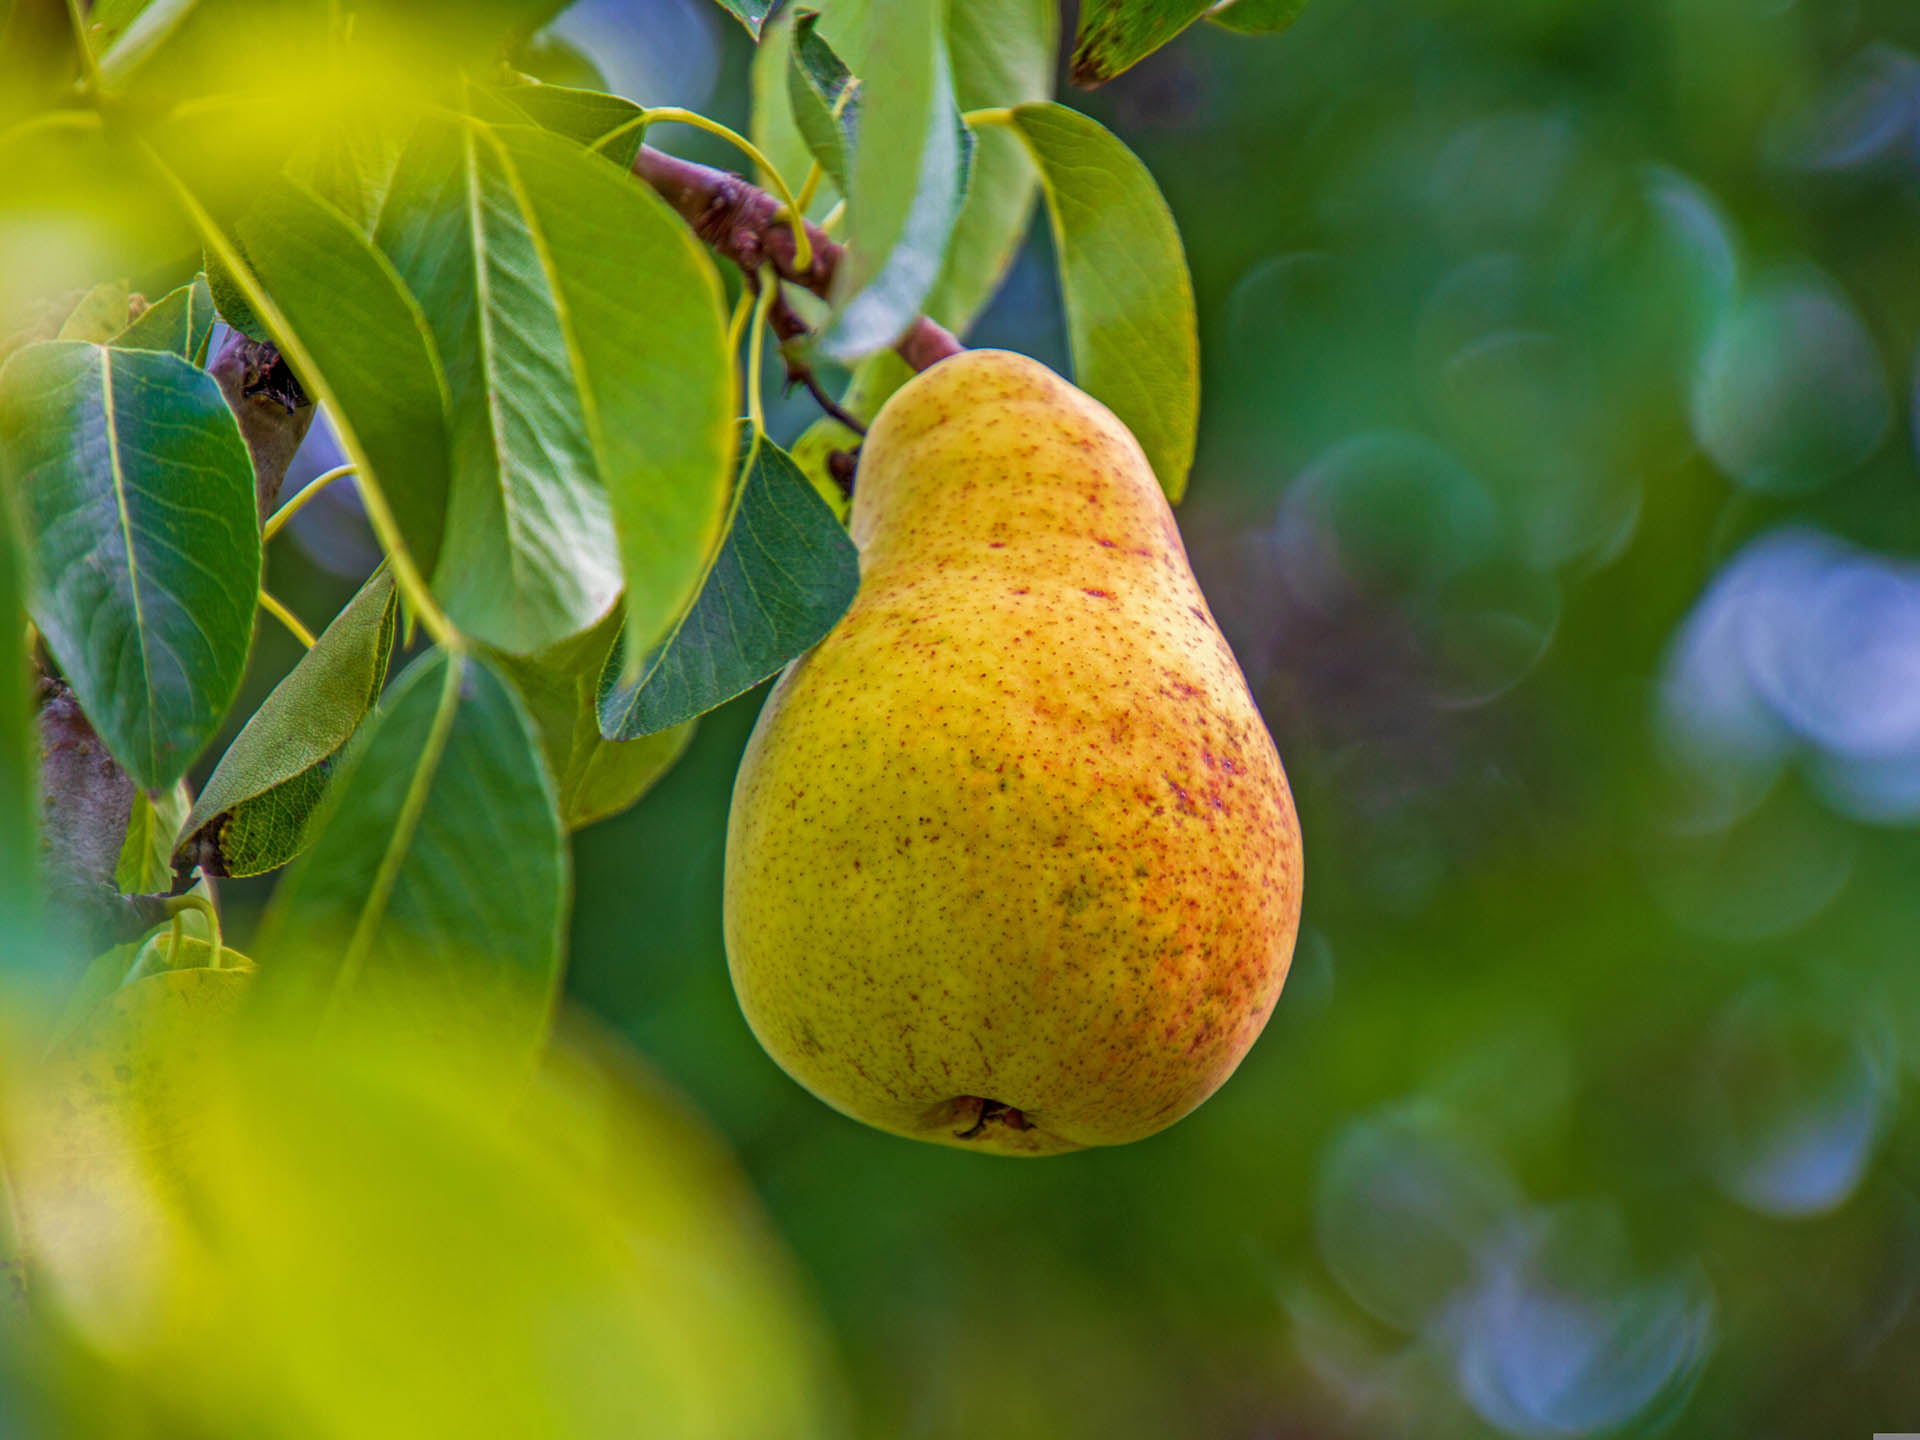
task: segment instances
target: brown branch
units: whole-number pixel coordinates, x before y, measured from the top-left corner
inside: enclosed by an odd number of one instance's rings
[[[253,340],[234,328],[206,368],[217,382],[234,414],[254,465],[259,516],[262,524],[271,511],[290,464],[305,437],[313,419],[314,403],[273,345]]]
[[[766,263],[781,277],[825,299],[845,249],[811,223],[805,224],[812,254],[805,270],[798,267],[795,240],[779,200],[735,174],[679,158],[643,144],[633,164],[633,172],[666,199],[705,244],[751,277]],[[921,316],[896,340],[894,348],[916,372],[962,351],[958,338],[930,318]]]

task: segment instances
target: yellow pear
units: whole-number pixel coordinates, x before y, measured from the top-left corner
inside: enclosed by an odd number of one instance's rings
[[[1013,353],[979,350],[940,362],[891,397],[863,445],[850,523],[863,571],[857,600],[825,641],[787,669],[763,708],[735,782],[726,856],[724,926],[732,978],[745,1016],[767,1051],[800,1083],[841,1112],[893,1134],[1006,1154],[1042,1154],[1139,1140],[1188,1114],[1226,1080],[1260,1032],[1281,990],[1297,930],[1303,870],[1295,807],[1275,747],[1192,575],[1175,522],[1140,446],[1112,412],[1040,364]]]

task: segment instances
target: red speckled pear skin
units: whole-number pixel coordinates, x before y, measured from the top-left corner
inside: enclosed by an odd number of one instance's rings
[[[1301,843],[1293,801],[1273,742],[1195,582],[1169,508],[1137,442],[1110,411],[1037,362],[1005,351],[969,351],[930,368],[889,400],[863,446],[851,521],[863,568],[858,598],[828,638],[784,673],[763,709],[735,780],[726,856],[724,922],[732,978],[745,1016],[768,1053],[809,1091],[846,1114],[893,1134],[998,1153],[1041,1154],[1138,1140],[1185,1116],[1224,1083],[1259,1034],[1278,998],[1295,942],[1302,891]]]

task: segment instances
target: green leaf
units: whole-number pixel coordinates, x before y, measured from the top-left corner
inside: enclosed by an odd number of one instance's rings
[[[266,916],[256,948],[277,995],[303,1013],[417,1021],[424,1035],[485,1045],[506,1074],[522,1073],[545,1034],[559,981],[569,881],[565,843],[554,790],[529,719],[509,688],[484,660],[435,650],[411,664],[337,764],[330,795],[312,824],[310,848],[289,868]]]
[[[1038,183],[1037,171],[1025,146],[1003,128],[978,130],[967,193],[939,279],[925,304],[926,313],[957,333],[963,333],[999,286],[1027,234]],[[970,0],[951,9],[948,38],[957,100],[962,110],[1008,107],[1052,98],[1059,8],[1052,0]]]
[[[692,722],[635,741],[613,742],[601,736],[597,706],[601,677],[622,622],[617,610],[595,628],[540,655],[526,658],[499,657],[501,668],[513,682],[531,713],[556,784],[562,820],[570,831],[618,813],[637,802],[678,759],[694,734]]]
[[[848,195],[848,250],[835,275],[836,318],[820,340],[824,352],[847,363],[888,345],[919,315],[938,277],[965,194],[972,147],[971,131],[959,121],[940,17],[944,8],[921,0],[876,0],[869,14],[871,40],[862,70],[860,137],[853,156]]]
[[[122,894],[139,895],[154,894],[168,889],[172,879],[171,858],[174,840],[188,814],[191,798],[183,782],[156,799],[143,790],[136,790],[114,877],[116,887]]]
[[[1038,176],[1026,146],[1006,130],[988,128],[977,131],[965,199],[939,276],[922,309],[955,332],[963,332],[997,288],[1026,234]],[[1054,0],[970,0],[951,9],[947,35],[955,96],[961,110],[1004,108],[1052,97],[1059,12]],[[810,160],[795,117],[802,100],[789,94],[796,62],[790,55],[795,25],[784,16],[769,26],[753,64],[753,139],[783,173],[801,174]],[[868,40],[858,7],[828,6],[812,29],[856,76],[864,72]],[[844,191],[829,175],[809,213],[820,214]]]
[[[650,644],[690,602],[723,525],[733,467],[737,376],[725,342],[726,307],[717,271],[705,248],[659,195],[560,137],[533,128],[499,127],[489,135],[542,247],[542,271],[526,283],[551,286],[564,322],[565,372],[575,390],[555,396],[556,405],[580,404],[593,449],[592,466],[610,504],[625,583],[628,628]]]
[[[272,184],[236,226],[250,265],[291,327],[292,336],[275,336],[309,387],[325,402],[348,450],[375,477],[418,568],[432,574],[446,521],[450,462],[446,415],[446,386],[428,322],[387,259],[339,211],[299,184],[284,181]]]
[[[740,22],[757,42],[778,0],[714,0],[719,5]]]
[[[802,11],[793,24],[789,50],[788,91],[792,113],[807,146],[829,180],[843,195],[848,189],[849,160],[853,149],[859,109],[858,83],[817,28],[819,12]]]
[[[215,876],[248,876],[283,866],[303,848],[311,815],[325,792],[331,760],[346,744],[377,699],[385,680],[396,627],[396,591],[391,572],[384,567],[375,573],[260,706],[228,748],[181,827],[168,865],[192,864]]]
[[[110,343],[118,349],[169,351],[194,364],[203,364],[214,318],[214,308],[208,283],[204,274],[170,292],[152,305],[138,318],[111,338]]]
[[[852,602],[859,583],[858,552],[824,500],[784,451],[763,437],[754,443],[749,429],[747,454],[727,537],[690,611],[640,665],[637,682],[621,683],[622,659],[611,656],[599,699],[600,727],[606,737],[624,740],[658,732],[699,715],[752,688],[822,639]]]
[[[775,17],[766,27],[752,60],[750,71],[751,103],[750,137],[758,150],[785,176],[794,177],[806,174],[812,156],[796,122],[790,97],[789,72],[791,68],[792,7]],[[838,186],[823,182],[808,213],[818,218],[839,194]],[[837,37],[834,46],[853,65],[855,60]],[[763,169],[755,174],[763,188],[771,183]]]
[[[563,288],[587,269],[575,248],[549,232],[546,217],[536,212],[528,172],[540,172],[555,203],[577,209],[593,202],[600,181],[631,191],[640,188],[550,134],[514,128],[539,144],[515,151],[494,131],[468,120],[424,122],[401,163],[375,239],[423,307],[445,366],[454,461],[444,543],[433,587],[451,619],[463,630],[508,653],[530,654],[588,628],[612,606],[621,589],[620,561],[596,437],[595,385],[577,340],[592,324],[612,324],[629,344],[638,339],[631,305],[588,291],[586,313],[572,313]],[[636,255],[626,287],[638,302],[655,282]],[[630,375],[642,363],[629,352],[613,362]]]
[[[1174,218],[1145,166],[1116,137],[1093,120],[1055,103],[1019,106],[1010,112],[1010,124],[1029,146],[1040,167],[1052,225],[1077,385],[1110,407],[1139,441],[1170,500],[1177,502],[1185,488],[1195,448],[1199,405],[1199,351],[1192,285]]]
[[[854,451],[861,445],[863,436],[829,416],[821,416],[802,435],[792,449],[791,458],[839,520],[844,523],[850,514],[851,498],[829,470],[829,454],[834,451]],[[913,371],[895,350],[878,351],[857,366],[839,403],[845,410],[862,421],[870,423],[886,400],[913,376]]]
[[[112,350],[82,342],[54,341],[25,346],[0,371],[0,463],[26,552],[28,609],[94,727],[137,786],[155,791],[173,785],[214,733],[240,685],[252,631],[261,562],[252,466],[234,420],[213,378],[172,353]]]
[[[552,31],[545,31],[532,37],[517,48],[510,58],[513,68],[550,86],[578,88],[591,91],[605,91],[610,87],[606,75],[591,55],[567,38]]]
[[[515,106],[530,121],[591,148],[618,130],[621,137],[597,151],[624,170],[630,167],[644,140],[644,129],[638,122],[645,113],[636,103],[614,94],[547,84],[535,86],[515,86],[493,92]]]
[[[1081,7],[1071,70],[1074,84],[1091,89],[1118,75],[1176,37],[1207,10],[1213,0],[1085,0]]]
[[[1272,34],[1287,30],[1303,13],[1309,0],[1233,0],[1227,6],[1210,10],[1206,17],[1213,23],[1233,31],[1248,34]]]
[[[332,122],[316,130],[286,164],[285,175],[305,186],[344,215],[362,236],[372,236],[408,137],[409,123],[392,113],[355,110],[344,116],[329,117]]]
[[[63,323],[56,338],[104,344],[126,327],[129,309],[130,287],[126,280],[117,280],[96,285],[84,295]]]

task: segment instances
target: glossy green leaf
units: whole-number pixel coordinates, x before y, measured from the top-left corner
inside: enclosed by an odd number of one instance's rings
[[[535,657],[500,657],[501,668],[515,684],[533,719],[556,786],[562,820],[570,831],[630,808],[676,762],[692,738],[692,722],[638,740],[615,742],[601,736],[597,706],[601,678],[622,623],[617,610],[593,629]]]
[[[270,186],[236,227],[248,261],[292,329],[291,337],[278,337],[290,359],[309,358],[295,367],[328,408],[350,454],[363,461],[379,484],[412,557],[423,573],[431,574],[440,549],[448,501],[450,459],[446,415],[446,387],[432,333],[421,310],[387,260],[342,213],[299,184],[283,181]]]
[[[793,113],[789,81],[794,8],[789,6],[766,26],[750,67],[751,107],[750,137],[757,148],[784,176],[805,176],[811,163],[811,154]],[[838,187],[824,180],[808,213],[818,219],[839,197]],[[837,35],[832,42],[851,67],[856,62]],[[768,176],[761,170],[755,176],[763,187],[771,184]],[[824,21],[821,33],[828,33]]]
[[[1027,234],[1037,190],[1038,174],[1025,145],[1002,128],[977,130],[967,193],[940,276],[924,307],[928,314],[957,333],[963,333],[998,288]],[[1055,0],[970,0],[951,9],[948,37],[956,97],[962,110],[1008,107],[1053,97],[1059,14]]]
[[[552,285],[564,323],[566,372],[577,389],[592,448],[593,467],[610,503],[624,575],[628,629],[652,642],[690,602],[723,524],[733,468],[737,376],[725,343],[725,303],[717,271],[706,249],[659,195],[562,138],[533,128],[501,127],[489,133],[527,216],[542,238],[543,281]]]
[[[102,282],[86,292],[66,318],[55,338],[105,344],[126,327],[129,310],[130,288],[125,280]]]
[[[1272,34],[1287,30],[1304,12],[1309,0],[1234,0],[1224,7],[1211,9],[1206,16],[1211,22],[1233,31],[1248,34]]]
[[[121,893],[135,895],[153,894],[167,890],[172,882],[172,845],[189,811],[191,798],[183,782],[157,798],[140,789],[135,791],[127,829],[117,861],[114,880]]]
[[[26,553],[28,609],[97,732],[138,787],[171,787],[215,732],[240,685],[251,637],[261,560],[252,466],[234,420],[212,376],[170,353],[111,350],[82,342],[54,341],[25,346],[0,371],[0,464]]]
[[[1207,10],[1213,0],[1084,0],[1080,12],[1071,69],[1073,83],[1085,88],[1095,87],[1118,75],[1176,37]]]
[[[368,581],[266,699],[230,745],[177,833],[179,842],[168,863],[196,865],[215,876],[248,876],[284,865],[303,848],[310,819],[325,791],[332,758],[345,746],[378,697],[385,680],[396,627],[396,589],[390,571],[383,567]]]
[[[819,12],[803,11],[795,18],[789,46],[788,93],[792,113],[805,142],[827,178],[843,195],[848,189],[849,164],[857,128],[859,108],[859,85],[818,28]]]
[[[433,587],[451,619],[464,631],[508,653],[529,654],[588,628],[612,606],[621,588],[620,560],[597,440],[594,383],[577,340],[579,331],[598,323],[625,325],[633,308],[588,291],[586,313],[571,312],[563,287],[583,269],[578,251],[555,237],[537,210],[527,172],[540,171],[550,204],[577,209],[592,203],[598,182],[638,189],[579,150],[541,131],[519,130],[540,143],[514,149],[484,125],[448,119],[423,123],[401,162],[375,238],[428,317],[443,363],[449,395],[453,461],[443,548]],[[638,302],[652,285],[650,273],[636,263],[628,285]],[[629,375],[644,362],[629,353],[616,362]]]
[[[1026,146],[1004,129],[977,130],[965,198],[939,277],[923,306],[926,313],[956,332],[963,332],[998,286],[1026,234],[1038,176]],[[950,9],[947,35],[955,96],[962,111],[1003,108],[1052,97],[1059,14],[1054,0],[969,0]],[[753,64],[753,141],[785,174],[803,174],[811,156],[795,117],[799,100],[790,95],[792,22],[784,16],[769,26]],[[861,7],[830,3],[812,29],[857,76],[862,71],[869,43]],[[809,212],[817,216],[838,200],[843,188],[827,178]]]
[[[939,275],[965,195],[972,147],[972,133],[959,121],[942,27],[943,7],[920,0],[875,0],[868,14],[870,40],[862,70],[860,134],[853,155],[848,194],[848,249],[835,275],[835,318],[821,339],[822,348],[836,359],[849,362],[891,344],[919,314]]]
[[[756,444],[748,431],[746,458],[726,539],[692,608],[640,664],[637,680],[622,683],[623,661],[611,657],[599,700],[600,730],[611,739],[628,739],[658,732],[711,710],[769,677],[822,639],[851,603],[859,583],[858,553],[830,508],[785,452],[763,437]]]
[[[1077,385],[1110,407],[1139,441],[1170,500],[1177,501],[1184,492],[1195,448],[1199,405],[1199,355],[1195,306],[1188,268],[1173,217],[1146,167],[1110,132],[1088,117],[1054,103],[1016,107],[1009,118],[1039,164],[1053,230]]]
[[[403,1023],[415,1018],[425,1034],[490,1048],[503,1073],[520,1073],[543,1038],[558,986],[569,884],[566,848],[554,790],[529,719],[509,687],[484,660],[435,650],[411,664],[337,764],[329,795],[312,825],[309,847],[286,872],[254,947],[278,996],[306,1015],[356,1014]]]
[[[549,84],[536,86],[515,86],[494,92],[514,105],[528,120],[600,152],[623,169],[630,167],[644,139],[644,128],[637,123],[645,112],[631,100],[603,92]],[[603,147],[599,143],[617,131],[623,133]]]
[[[198,275],[189,284],[178,287],[148,307],[139,317],[111,337],[110,344],[119,349],[169,351],[194,364],[203,364],[214,320],[214,308],[208,283],[204,275]]]
[[[714,0],[717,4],[740,22],[755,40],[759,39],[770,15],[778,4],[778,0]]]
[[[331,123],[311,134],[286,164],[285,175],[301,183],[345,216],[360,234],[371,237],[386,200],[411,127],[399,114],[357,109],[344,116],[329,116]]]

